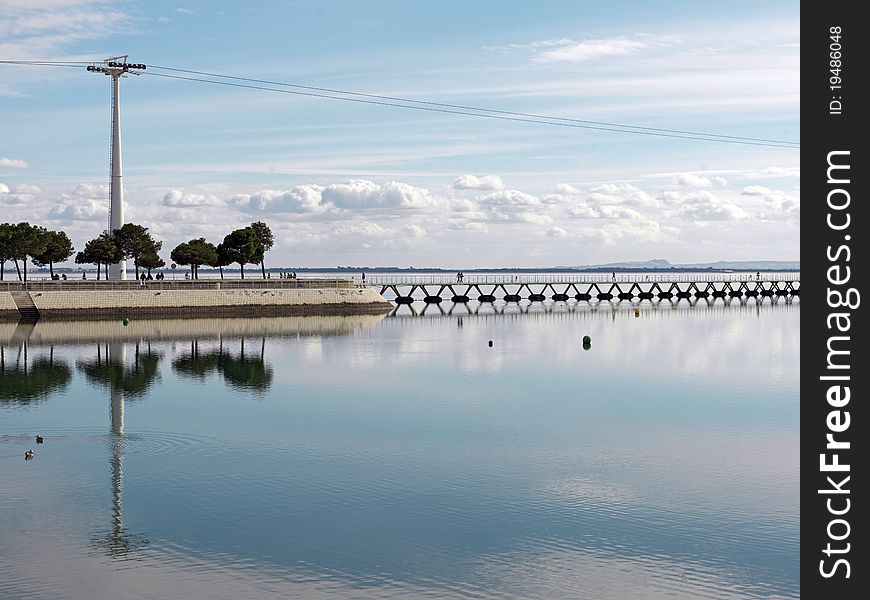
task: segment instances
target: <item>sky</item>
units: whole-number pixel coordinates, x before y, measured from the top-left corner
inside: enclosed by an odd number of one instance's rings
[[[266,267],[376,266],[465,268],[540,267],[657,259],[680,263],[725,260],[799,260],[800,180],[799,149],[681,139],[439,113],[157,77],[180,73],[148,67],[143,75],[121,81],[122,150],[127,221],[145,225],[163,244],[163,259],[176,244],[201,236],[216,244],[231,230],[264,220],[276,234]],[[365,0],[204,1],[0,0],[0,60],[98,61],[127,53],[131,62],[387,96],[629,125],[799,142],[799,1],[526,2]],[[0,222],[26,221],[67,232],[78,250],[106,227],[108,214],[110,78],[81,69],[0,65]]]

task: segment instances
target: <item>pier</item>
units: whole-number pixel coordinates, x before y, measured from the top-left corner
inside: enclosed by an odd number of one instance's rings
[[[649,301],[674,299],[800,297],[800,272],[795,272],[749,274],[745,273],[612,274],[494,275],[466,275],[460,280],[455,276],[442,275],[384,276],[369,276],[364,285],[377,289],[381,296],[397,304],[411,304],[418,300],[428,304],[438,304],[442,302],[465,303],[472,301],[483,303],[529,301],[533,302],[554,301]]]

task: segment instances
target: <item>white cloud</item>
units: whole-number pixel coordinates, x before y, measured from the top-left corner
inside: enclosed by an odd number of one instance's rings
[[[26,161],[19,159],[12,159],[5,157],[0,157],[0,168],[17,168],[15,169],[29,168],[30,166]]]
[[[674,176],[673,181],[674,185],[702,188],[710,187],[713,183],[710,178],[689,173],[680,173]]]
[[[654,206],[657,204],[654,198],[644,191],[629,183],[624,182],[620,183],[609,183],[596,186],[591,189],[587,199],[594,203],[619,204],[626,204],[636,206]]]
[[[264,190],[250,194],[238,194],[229,199],[231,203],[246,211],[261,213],[321,213],[327,211],[330,207],[322,201],[323,186],[312,184],[302,184],[285,191],[277,190]]]
[[[471,201],[467,199],[461,198],[457,198],[452,200],[451,201],[451,207],[454,211],[459,212],[468,212],[476,210],[476,205]]]
[[[394,181],[382,185],[368,180],[353,180],[346,183],[334,184],[325,187],[322,192],[322,201],[330,203],[339,208],[348,209],[397,208],[409,208],[418,209],[442,206],[446,204],[445,200],[432,194],[429,190]]]
[[[449,229],[454,230],[467,231],[485,233],[489,231],[489,227],[485,223],[476,221],[452,221],[448,226]]]
[[[554,226],[547,230],[547,235],[551,237],[563,237],[567,236],[567,231],[558,226]]]
[[[30,58],[34,57],[55,58],[67,48],[81,42],[99,39],[118,32],[130,33],[132,18],[117,8],[117,4],[106,0],[37,0],[13,1],[0,2],[0,37],[4,58]]]
[[[558,194],[572,195],[582,193],[579,189],[569,184],[565,183],[559,183],[554,186],[554,191]]]
[[[0,182],[0,194],[7,194],[10,192],[10,188],[4,184]]]
[[[184,208],[210,206],[216,206],[224,203],[220,199],[212,195],[199,194],[179,191],[173,189],[166,193],[162,199],[162,204],[167,207]]]
[[[613,56],[621,56],[635,53],[647,47],[647,43],[640,41],[618,37],[616,38],[589,40],[577,43],[572,42],[553,49],[546,50],[533,58],[533,62],[540,64],[559,63],[578,63]]]
[[[452,185],[453,189],[462,190],[468,190],[491,191],[504,189],[504,184],[499,176],[495,175],[489,175],[480,177],[473,175],[463,175],[456,179]]]
[[[600,218],[600,212],[595,208],[585,203],[580,203],[575,205],[568,210],[569,215],[576,218]]]
[[[78,185],[72,192],[61,193],[60,201],[51,208],[48,215],[50,219],[75,221],[80,220],[91,220],[99,222],[107,217],[109,204],[108,197],[108,185],[83,184]]]
[[[701,190],[692,195],[685,198],[684,202],[676,214],[685,220],[706,222],[713,221],[734,221],[748,219],[749,215],[744,209],[734,204],[723,201],[707,191]]]
[[[772,193],[770,189],[763,186],[754,185],[752,186],[748,186],[743,188],[741,192],[742,195],[753,196],[764,196],[768,195]]]
[[[495,207],[534,207],[538,206],[542,203],[539,198],[533,195],[522,192],[518,190],[501,190],[478,198],[479,204]]]
[[[174,12],[185,14],[191,14],[195,12],[191,9],[183,7],[179,7],[174,9]]]

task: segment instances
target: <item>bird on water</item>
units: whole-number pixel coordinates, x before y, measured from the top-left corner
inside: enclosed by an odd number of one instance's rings
[[[38,435],[36,437],[36,442],[37,444],[41,444],[44,443],[44,439],[42,436]]]
[[[29,460],[33,459],[34,455],[33,451],[32,450],[28,450],[25,454],[25,460]]]

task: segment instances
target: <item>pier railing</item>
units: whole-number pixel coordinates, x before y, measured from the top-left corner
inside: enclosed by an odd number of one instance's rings
[[[76,280],[40,280],[24,282],[8,281],[0,282],[0,291],[37,291],[41,292],[62,291],[119,291],[144,289],[153,290],[203,290],[270,289],[296,289],[351,288],[356,286],[352,278],[301,278],[299,279],[274,279],[218,280],[214,279],[194,280],[147,280],[143,283],[138,280],[116,281]]]
[[[460,281],[456,275],[439,274],[425,275],[368,275],[363,283],[360,277],[356,277],[357,282],[372,286],[395,285],[437,285],[458,284],[516,284],[583,283],[716,283],[766,281],[793,282],[800,281],[800,272],[718,273],[691,272],[693,273],[652,273],[648,274],[628,273],[599,273],[514,275],[506,274],[464,275]]]

